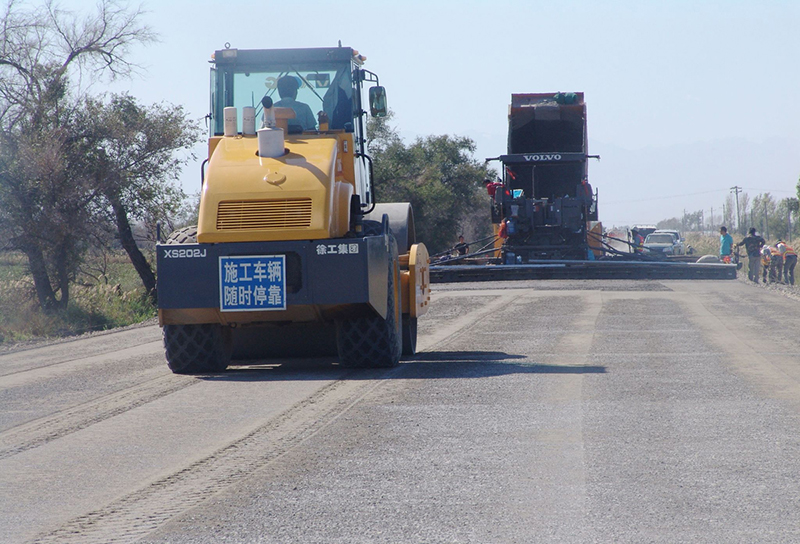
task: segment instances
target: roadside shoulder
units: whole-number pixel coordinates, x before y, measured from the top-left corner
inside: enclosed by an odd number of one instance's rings
[[[77,335],[54,338],[56,337],[34,339],[20,342],[4,344],[0,345],[0,355],[19,352],[42,347],[72,342],[106,335],[123,331],[158,325],[158,317],[153,317],[142,322],[120,327],[96,331],[92,331]]]

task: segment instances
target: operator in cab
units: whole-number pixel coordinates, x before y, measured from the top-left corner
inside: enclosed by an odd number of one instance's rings
[[[292,127],[300,127],[298,131],[312,130],[316,130],[316,121],[311,109],[307,104],[297,101],[296,99],[299,88],[298,78],[288,75],[279,79],[277,83],[278,91],[281,99],[273,104],[277,107],[287,107],[293,109],[296,115],[296,119],[289,119],[288,124],[290,129],[290,133],[293,132]]]

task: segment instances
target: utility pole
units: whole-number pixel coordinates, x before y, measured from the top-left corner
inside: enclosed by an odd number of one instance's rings
[[[737,231],[740,231],[741,229],[739,205],[738,195],[742,190],[742,188],[738,186],[733,186],[735,187],[731,187],[731,191],[735,193],[736,211],[737,227]]]
[[[713,207],[712,205],[710,212],[711,210],[709,229],[709,231],[713,233],[714,229],[714,223],[713,225],[714,220]]]
[[[764,230],[765,236],[764,236],[767,240],[769,237],[769,230],[767,210],[767,203],[765,198],[763,202],[764,216],[764,226],[765,226]]]

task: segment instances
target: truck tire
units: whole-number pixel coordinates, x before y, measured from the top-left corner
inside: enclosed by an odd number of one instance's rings
[[[218,324],[192,324],[178,325],[165,325],[163,329],[163,336],[167,362],[170,369],[177,374],[194,374],[224,371],[230,363],[232,350],[231,329]],[[197,243],[197,226],[188,226],[171,233],[165,243],[170,244]]]
[[[341,366],[349,367],[392,367],[398,365],[403,345],[399,276],[400,274],[395,239],[390,235],[392,248],[387,279],[388,283],[387,315],[385,319],[379,316],[361,317],[337,321],[337,349]]]

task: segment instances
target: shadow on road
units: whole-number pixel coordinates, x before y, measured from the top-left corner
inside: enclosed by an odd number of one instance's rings
[[[435,351],[421,353],[401,365],[402,370],[397,377],[405,379],[414,378],[476,378],[516,374],[572,374],[605,373],[607,369],[603,366],[591,365],[556,365],[539,363],[525,356],[493,351]]]
[[[351,380],[422,379],[441,379],[478,378],[517,374],[594,374],[607,372],[605,367],[596,365],[557,365],[538,363],[523,355],[494,351],[435,351],[420,353],[401,362],[400,366],[389,369],[352,369],[340,367],[334,358],[247,361],[238,366],[232,366],[224,373],[197,377],[207,381],[294,381],[346,379]]]

